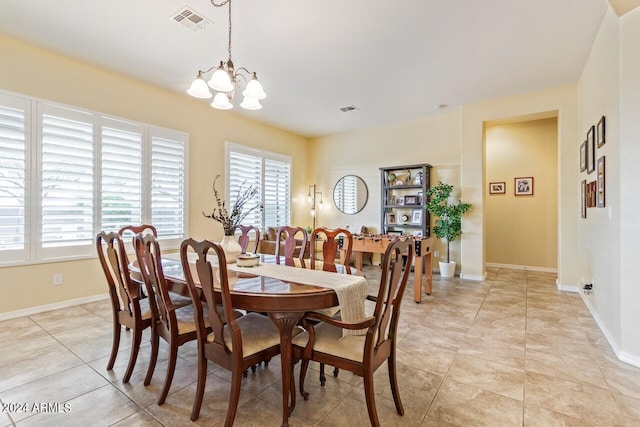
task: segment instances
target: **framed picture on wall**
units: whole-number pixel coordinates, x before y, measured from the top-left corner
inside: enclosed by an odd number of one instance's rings
[[[519,196],[532,195],[534,194],[534,177],[518,177],[514,179],[514,186],[515,196]]]
[[[595,169],[595,126],[591,126],[587,134],[587,173],[592,173]]]
[[[586,170],[587,168],[587,142],[586,140],[581,144],[580,149],[580,171],[582,172]]]
[[[600,207],[605,207],[605,156],[601,156],[597,162],[597,207],[602,208]]]
[[[597,146],[598,148],[602,147],[605,143],[606,142],[605,137],[605,116],[602,116],[600,120],[598,121],[596,131],[596,138]]]
[[[586,179],[581,181],[581,217],[586,219],[587,215],[587,186]]]
[[[506,192],[506,183],[504,182],[490,182],[489,187],[489,194],[505,194]]]

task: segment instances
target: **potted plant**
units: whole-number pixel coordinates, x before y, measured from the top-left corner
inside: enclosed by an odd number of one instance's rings
[[[255,210],[262,211],[263,207],[262,203],[257,203],[252,206],[245,208],[245,205],[253,199],[257,195],[259,188],[254,186],[249,186],[245,189],[245,182],[240,186],[231,211],[226,208],[226,202],[222,200],[216,187],[216,183],[221,175],[216,175],[213,184],[213,191],[217,206],[212,211],[209,215],[203,212],[204,217],[213,219],[222,224],[224,231],[224,238],[220,243],[224,250],[227,262],[230,263],[235,262],[236,258],[242,251],[242,250],[234,235],[236,229],[249,214]]]
[[[434,234],[441,239],[445,239],[447,243],[447,262],[439,262],[440,266],[440,274],[444,277],[453,277],[455,270],[456,262],[450,260],[450,242],[454,241],[460,237],[461,233],[461,217],[471,208],[471,204],[458,201],[453,203],[450,199],[453,189],[453,185],[446,184],[440,181],[438,184],[432,187],[427,192],[428,200],[425,207],[430,214],[438,218],[435,222],[433,229]]]

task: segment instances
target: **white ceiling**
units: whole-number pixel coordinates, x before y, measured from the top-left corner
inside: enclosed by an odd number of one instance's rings
[[[324,135],[437,114],[434,105],[447,104],[449,109],[469,103],[576,83],[609,3],[605,0],[271,0],[233,0],[233,63],[257,72],[268,95],[260,111],[244,112],[237,105],[233,111],[305,136]],[[69,0],[44,1],[26,0],[1,0],[0,33],[184,94],[199,69],[205,69],[227,58],[227,8],[214,8],[208,0],[113,0],[103,1]],[[186,5],[214,22],[206,30],[195,33],[168,18]],[[360,109],[344,114],[338,108],[354,104]]]

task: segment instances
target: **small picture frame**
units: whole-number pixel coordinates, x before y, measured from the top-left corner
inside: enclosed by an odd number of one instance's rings
[[[583,218],[587,218],[587,186],[586,179],[581,181],[581,217]]]
[[[514,190],[515,196],[519,196],[534,195],[534,177],[518,177],[514,179]]]
[[[392,206],[396,205],[397,201],[396,195],[392,195],[390,198],[389,203],[389,205],[393,205]]]
[[[581,144],[580,149],[580,171],[582,172],[586,170],[587,168],[587,142],[586,140]]]
[[[423,192],[418,192],[417,195],[417,203],[418,205],[422,205],[423,203]]]
[[[595,169],[595,126],[591,126],[587,134],[587,173],[592,173]]]
[[[404,198],[400,196],[399,196],[396,201],[396,205],[399,206],[403,206],[404,204]]]
[[[605,116],[602,116],[600,120],[598,121],[596,131],[596,137],[597,147],[599,148],[603,146],[605,144],[606,140],[605,118]]]
[[[597,208],[603,208],[606,206],[605,201],[605,156],[601,156],[597,162],[597,180],[596,178],[597,186]]]
[[[397,236],[402,236],[402,231],[396,230],[388,230],[386,234],[388,235]]]
[[[405,206],[412,205],[416,205],[418,204],[416,195],[408,195],[404,196],[404,204]]]
[[[506,192],[506,182],[490,182],[489,185],[489,194],[505,194]]]
[[[414,230],[412,234],[414,238],[422,239],[420,238],[424,237],[422,235],[422,231],[420,230]]]
[[[397,223],[396,214],[393,212],[387,212],[386,215],[386,223],[389,224],[395,224]]]
[[[416,209],[412,211],[412,216],[411,220],[412,224],[422,224],[422,210],[420,209]]]

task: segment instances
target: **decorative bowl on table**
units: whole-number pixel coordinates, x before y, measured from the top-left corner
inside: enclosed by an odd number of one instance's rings
[[[256,254],[250,253],[244,253],[246,254],[241,254],[237,256],[236,263],[238,267],[254,267],[259,265],[260,256]]]

